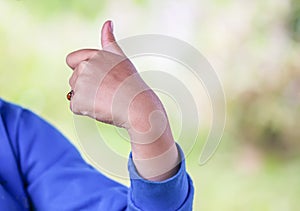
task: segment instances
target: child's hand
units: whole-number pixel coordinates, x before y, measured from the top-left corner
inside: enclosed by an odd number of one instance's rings
[[[86,115],[103,122],[126,128],[131,138],[132,152],[135,163],[138,170],[144,178],[151,178],[157,180],[161,180],[172,176],[176,170],[175,166],[178,164],[178,153],[173,138],[166,113],[161,102],[154,92],[148,87],[137,72],[134,66],[115,41],[112,28],[111,21],[107,21],[103,26],[102,30],[101,41],[103,50],[86,49],[73,52],[67,56],[67,63],[74,71],[69,81],[73,92],[71,99],[71,109],[75,114]],[[156,159],[152,158],[159,157]]]

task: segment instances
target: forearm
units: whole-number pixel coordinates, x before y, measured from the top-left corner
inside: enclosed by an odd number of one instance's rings
[[[163,180],[170,177],[176,173],[176,166],[179,162],[179,156],[173,138],[166,113],[160,101],[153,91],[149,88],[140,76],[134,66],[126,56],[115,41],[111,21],[107,21],[103,26],[101,40],[103,50],[87,49],[76,51],[68,55],[67,60],[68,65],[74,70],[69,82],[72,89],[71,103],[70,108],[76,114],[87,115],[99,121],[108,123],[127,129],[131,138],[132,150],[133,159],[140,174],[145,178],[152,180]],[[147,172],[150,168],[153,172]]]
[[[169,178],[176,174],[180,162],[180,158],[170,127],[166,113],[161,103],[156,95],[151,90],[137,96],[130,106],[129,114],[132,114],[129,117],[130,126],[128,130],[131,140],[132,154],[133,160],[138,172],[143,178],[154,181],[161,181]]]

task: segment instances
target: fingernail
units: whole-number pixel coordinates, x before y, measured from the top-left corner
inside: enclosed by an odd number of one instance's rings
[[[113,23],[114,22],[110,21],[110,32],[113,33]]]

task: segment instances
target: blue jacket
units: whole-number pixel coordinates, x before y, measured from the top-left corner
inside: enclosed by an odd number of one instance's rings
[[[142,179],[137,173],[131,158],[129,158],[128,167],[131,178],[140,178],[138,179],[131,179],[131,184],[129,188],[118,183],[106,177],[84,161],[74,146],[62,135],[53,127],[36,115],[27,110],[6,102],[0,99],[0,211],[27,210],[113,210],[149,210],[154,211],[161,210],[165,211],[170,210],[192,210],[193,192],[193,187],[192,182],[185,170],[185,165],[184,161],[180,164],[180,168],[176,175],[166,181],[158,182],[153,182]]]

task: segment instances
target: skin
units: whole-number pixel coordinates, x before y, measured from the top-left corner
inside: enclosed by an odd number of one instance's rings
[[[161,102],[155,93],[147,85],[142,79],[133,65],[123,52],[116,42],[113,32],[112,21],[106,21],[102,27],[101,38],[102,50],[94,49],[84,49],[73,52],[68,55],[66,59],[68,65],[73,71],[69,83],[74,93],[71,99],[70,108],[75,114],[88,116],[102,122],[125,128],[128,132],[131,140],[131,145],[133,160],[137,170],[143,178],[154,181],[161,181],[169,178],[176,174],[180,158],[173,137],[165,110]]]

